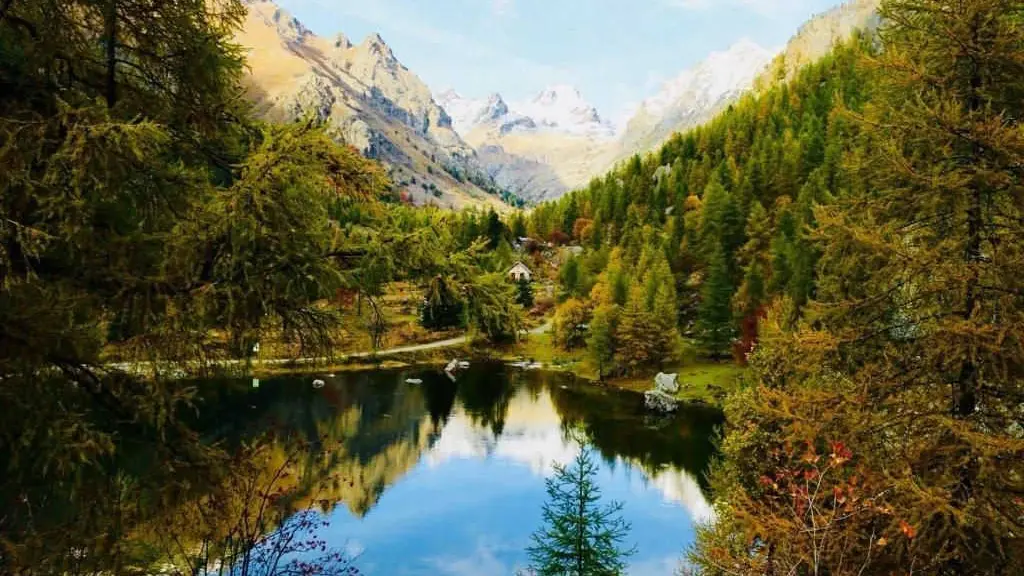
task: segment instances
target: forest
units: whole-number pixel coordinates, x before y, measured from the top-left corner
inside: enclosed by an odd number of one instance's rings
[[[196,391],[180,378],[213,374],[221,360],[247,358],[261,341],[287,342],[295,355],[332,355],[346,303],[356,301],[379,323],[376,303],[388,282],[407,281],[424,287],[440,278],[464,303],[464,318],[485,340],[515,338],[522,320],[513,285],[488,267],[485,240],[460,243],[449,214],[386,203],[390,189],[381,166],[331,139],[315,123],[269,124],[257,119],[243,89],[244,57],[232,38],[247,10],[240,0],[153,2],[149,0],[8,0],[0,3],[0,400],[5,414],[0,430],[2,573],[65,573],[81,562],[66,553],[99,532],[90,560],[112,562],[90,569],[121,571],[120,541],[144,518],[219,483],[227,454],[201,441],[187,421]],[[141,375],[111,367],[110,351],[146,368]],[[125,437],[147,444],[151,458],[140,458]],[[88,514],[66,518],[79,502],[95,502]],[[150,472],[167,484],[144,485]],[[176,469],[184,484],[168,480]]]
[[[866,144],[850,114],[861,112],[870,97],[870,83],[859,62],[871,52],[870,40],[859,37],[835,48],[826,58],[801,70],[793,82],[776,84],[763,93],[747,95],[705,126],[675,136],[655,154],[635,157],[584,189],[530,211],[522,225],[530,236],[583,246],[586,252],[565,263],[560,273],[561,292],[569,299],[558,311],[562,327],[559,339],[565,347],[585,346],[593,362],[610,367],[602,373],[638,371],[658,366],[679,353],[681,335],[690,341],[700,355],[744,362],[756,339],[758,326],[771,302],[785,298],[789,318],[796,318],[815,295],[819,249],[812,237],[816,207],[862,191],[870,176],[849,167],[844,159],[863,152]],[[574,330],[575,326],[589,324],[589,341]]]
[[[634,158],[587,188],[531,212],[526,225],[531,234],[586,246],[586,253],[562,270],[563,291],[577,299],[565,302],[558,314],[589,325],[588,353],[621,371],[663,361],[677,330],[705,353],[750,363],[743,389],[727,399],[723,457],[712,475],[718,519],[701,531],[687,569],[704,574],[1010,574],[1024,558],[1024,427],[1022,237],[1024,230],[1024,131],[1020,122],[1024,92],[1024,9],[1019,2],[894,0],[883,3],[878,37],[856,38],[800,72],[795,80],[743,98],[708,125],[674,137],[657,154]]]

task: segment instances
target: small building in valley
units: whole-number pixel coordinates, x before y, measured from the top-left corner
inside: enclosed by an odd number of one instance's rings
[[[532,272],[527,266],[520,261],[517,261],[509,270],[507,274],[512,280],[517,281],[524,280],[528,282],[532,281]]]

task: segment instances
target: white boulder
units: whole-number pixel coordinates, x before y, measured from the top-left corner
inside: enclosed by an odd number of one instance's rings
[[[670,395],[674,395],[678,393],[680,389],[680,386],[678,382],[678,374],[673,374],[659,373],[655,378],[655,389]]]

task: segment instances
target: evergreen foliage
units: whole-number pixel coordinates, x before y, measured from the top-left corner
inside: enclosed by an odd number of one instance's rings
[[[527,551],[531,561],[531,572],[541,576],[613,576],[623,573],[626,558],[636,550],[623,548],[623,542],[628,536],[631,526],[621,518],[622,504],[617,501],[601,506],[601,492],[596,483],[597,466],[589,449],[583,448],[570,467],[556,464],[553,476],[545,481],[548,499],[543,508],[544,526],[532,535],[532,544]]]
[[[516,302],[525,309],[533,308],[534,303],[534,293],[530,281],[522,278],[517,281]]]
[[[789,212],[795,222],[815,223],[811,236],[800,225],[780,229],[774,257],[786,260],[793,300],[773,306],[761,345],[752,359],[754,388],[729,400],[723,465],[712,480],[721,498],[718,523],[703,530],[692,558],[708,574],[822,573],[842,575],[914,572],[945,575],[1014,573],[1024,561],[1022,538],[1024,438],[1020,425],[1024,394],[1024,312],[1022,203],[1024,52],[1021,3],[1007,0],[889,0],[882,5],[881,51],[863,58],[863,73],[872,81],[873,95],[863,112],[843,111],[844,121],[858,126],[857,144],[845,153],[851,178],[867,182],[812,210],[829,178],[808,180]],[[817,261],[817,288],[809,291],[803,269]],[[793,313],[799,295],[809,299],[803,319]]]
[[[817,264],[821,254],[811,238],[818,225],[814,207],[833,203],[839,198],[863,189],[870,178],[842,162],[843,156],[861,154],[867,144],[858,136],[863,128],[843,111],[862,111],[872,92],[858,61],[872,49],[870,40],[858,37],[836,47],[830,55],[801,71],[790,83],[770,86],[758,93],[745,96],[705,126],[672,137],[660,150],[645,157],[635,156],[581,190],[535,208],[526,216],[525,226],[530,236],[546,238],[558,233],[586,248],[587,253],[564,263],[560,277],[564,295],[580,298],[590,293],[593,308],[610,293],[625,314],[631,284],[639,283],[645,288],[647,313],[661,321],[660,332],[672,339],[684,333],[711,355],[727,357],[741,328],[746,348],[756,339],[756,324],[765,306],[778,297],[789,298],[796,315],[815,297]],[[620,352],[619,357],[652,367],[668,359],[666,342],[644,353],[631,337],[616,343],[635,345],[633,350]],[[642,316],[635,306],[619,330],[643,332],[634,320]],[[662,310],[652,314],[654,284],[662,284]],[[668,273],[649,279],[649,267],[667,262]],[[673,314],[662,313],[672,292],[677,305]],[[667,317],[677,321],[672,328],[664,321]]]

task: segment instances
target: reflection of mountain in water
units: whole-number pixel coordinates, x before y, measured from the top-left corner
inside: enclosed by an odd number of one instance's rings
[[[715,410],[692,408],[668,419],[652,420],[644,412],[640,395],[575,384],[571,376],[536,372],[521,372],[499,365],[478,365],[462,374],[456,384],[440,374],[391,371],[343,375],[319,390],[311,389],[309,378],[273,380],[230,403],[219,397],[217,414],[205,418],[222,438],[253,434],[268,427],[299,432],[314,446],[331,446],[328,451],[310,450],[302,471],[311,498],[316,485],[319,500],[342,503],[356,516],[366,515],[385,491],[425,458],[426,465],[437,465],[454,458],[499,458],[524,464],[537,474],[548,474],[552,462],[569,462],[580,448],[563,434],[569,427],[583,430],[608,463],[633,465],[671,501],[682,503],[695,518],[706,518],[710,511],[700,483],[713,450],[711,436],[722,417]],[[423,384],[406,384],[405,379],[413,376],[423,380]],[[332,477],[325,487],[320,480]]]
[[[440,373],[387,371],[342,374],[318,390],[312,387],[313,376],[276,378],[254,389],[248,381],[210,381],[196,383],[200,394],[183,425],[191,452],[176,449],[169,440],[164,451],[153,450],[153,441],[128,424],[122,425],[117,455],[91,467],[78,485],[21,481],[11,472],[0,484],[0,499],[10,512],[0,519],[0,537],[18,546],[24,565],[52,566],[54,574],[68,571],[61,567],[81,561],[68,552],[85,549],[99,574],[127,560],[141,566],[164,561],[171,552],[179,559],[249,523],[252,513],[269,497],[276,512],[255,533],[275,530],[289,513],[312,506],[326,510],[340,503],[357,518],[368,514],[384,494],[418,466],[435,467],[457,460],[490,458],[544,476],[553,462],[569,462],[580,448],[563,431],[583,430],[609,464],[640,470],[643,482],[658,489],[666,501],[681,503],[697,520],[711,513],[699,481],[712,453],[711,434],[721,417],[715,411],[691,409],[669,419],[649,421],[638,395],[576,384],[570,375],[519,371],[499,365],[477,365],[460,375],[456,384]],[[7,468],[31,479],[31,460],[13,461],[5,446],[0,455]],[[226,449],[203,451],[204,442],[192,440],[192,434]],[[465,486],[487,481],[465,477]],[[45,419],[35,437],[45,437]],[[421,384],[405,383],[410,376],[423,380]],[[282,497],[268,496],[271,487]]]

